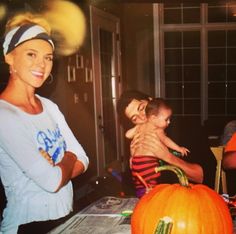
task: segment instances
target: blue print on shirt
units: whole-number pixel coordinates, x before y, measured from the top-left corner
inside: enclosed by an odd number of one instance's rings
[[[55,126],[57,127],[53,130],[48,129],[45,131],[39,131],[37,135],[37,142],[41,145],[40,149],[41,148],[45,151],[50,155],[51,155],[53,162],[56,162],[60,154],[65,152],[66,150],[66,143],[61,133],[58,125]]]

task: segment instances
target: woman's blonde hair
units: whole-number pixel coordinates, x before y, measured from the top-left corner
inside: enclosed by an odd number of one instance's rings
[[[11,30],[16,27],[21,26],[27,24],[36,24],[44,28],[48,35],[52,34],[51,33],[51,28],[49,24],[46,19],[44,19],[41,15],[37,15],[27,12],[25,13],[20,13],[16,15],[10,19],[8,21],[6,25],[5,34],[6,34]]]

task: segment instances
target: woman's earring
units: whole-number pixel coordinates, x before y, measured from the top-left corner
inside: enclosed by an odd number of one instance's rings
[[[52,83],[54,78],[52,74],[50,73],[48,77],[46,82],[47,84],[51,84]]]
[[[16,69],[12,68],[12,70],[10,67],[9,72],[9,74],[16,73],[17,72]]]

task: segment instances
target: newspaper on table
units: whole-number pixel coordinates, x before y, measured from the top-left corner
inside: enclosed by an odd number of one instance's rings
[[[106,196],[91,204],[87,207],[78,213],[73,216],[67,221],[54,229],[47,234],[111,234],[131,234],[130,225],[130,217],[123,216],[122,212],[132,210],[136,204],[138,200],[137,198],[121,198],[109,196]]]

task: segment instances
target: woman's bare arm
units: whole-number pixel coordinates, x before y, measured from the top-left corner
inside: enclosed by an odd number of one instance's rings
[[[71,178],[75,178],[76,177],[84,172],[84,166],[82,162],[78,160],[77,160],[74,165],[74,167],[72,173]]]

